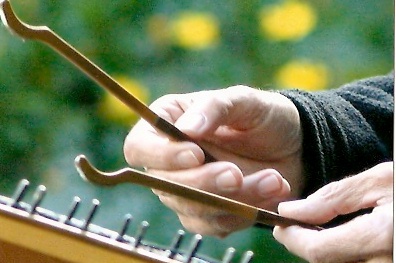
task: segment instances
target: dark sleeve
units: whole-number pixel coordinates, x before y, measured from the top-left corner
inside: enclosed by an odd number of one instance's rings
[[[393,156],[393,142],[394,72],[390,74],[357,81],[343,86],[337,89],[310,93],[298,90],[288,90],[279,92],[292,100],[298,109],[303,131],[303,159],[306,177],[306,186],[304,192],[304,197],[322,186],[330,182],[359,172],[381,162],[392,160]]]

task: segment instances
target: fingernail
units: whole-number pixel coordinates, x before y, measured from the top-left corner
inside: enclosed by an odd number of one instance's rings
[[[199,165],[199,161],[195,155],[191,150],[180,151],[176,156],[177,160],[180,166],[184,167],[185,168],[194,167],[198,165]]]
[[[282,214],[287,213],[287,212],[289,208],[294,206],[294,201],[290,201],[286,202],[282,202],[278,204],[278,212]]]
[[[291,201],[283,202],[278,204],[278,213],[282,215],[291,217],[295,216],[292,214],[299,210],[300,203],[299,200],[294,200],[296,201]]]
[[[259,193],[262,197],[266,197],[278,191],[282,188],[282,182],[278,178],[276,175],[269,175],[261,180],[258,184]]]
[[[238,182],[234,174],[229,170],[226,171],[217,176],[216,181],[217,188],[222,191],[229,192],[234,191],[238,189]]]
[[[181,117],[175,124],[179,129],[184,130],[188,130],[197,131],[203,127],[206,121],[206,117],[203,115],[198,113],[195,113],[191,114],[185,114],[187,115]]]

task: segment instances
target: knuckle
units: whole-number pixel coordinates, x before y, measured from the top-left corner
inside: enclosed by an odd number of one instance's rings
[[[317,193],[324,201],[328,202],[333,200],[335,196],[336,196],[339,194],[340,190],[340,185],[339,181],[335,181],[328,184],[319,190]]]
[[[237,86],[232,86],[225,89],[227,94],[231,94],[229,95],[232,101],[233,100],[242,101],[245,100],[253,100],[256,98],[257,94],[257,89],[252,88],[248,86],[240,85],[235,85]]]
[[[323,207],[326,207],[325,211],[326,215],[325,218],[332,218],[338,215],[348,213],[349,209],[350,211],[351,202],[339,202],[342,200],[342,196],[344,196],[350,192],[345,191],[343,181],[336,181],[328,184],[323,187],[316,192],[312,195],[307,198],[310,199],[317,199],[317,202],[323,204]]]
[[[226,116],[228,113],[229,109],[232,104],[228,97],[222,96],[213,96],[207,99],[209,105],[217,105],[217,109],[215,109],[219,112],[221,116]]]
[[[245,85],[234,85],[236,86],[231,86],[227,88],[226,89],[231,92],[249,92],[254,89],[250,87]]]
[[[161,105],[167,102],[172,101],[175,97],[175,95],[173,94],[167,94],[165,95],[164,95],[152,102],[153,103],[149,106],[157,107],[155,106]]]

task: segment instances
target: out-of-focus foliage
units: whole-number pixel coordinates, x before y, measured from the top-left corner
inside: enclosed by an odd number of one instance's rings
[[[230,1],[129,1],[125,0],[109,1],[86,0],[82,1],[11,0],[16,12],[25,22],[36,25],[47,25],[101,67],[147,104],[166,93],[181,93],[241,84],[267,89],[296,87],[311,90],[332,88],[357,78],[386,73],[393,68],[393,1],[353,0],[349,1],[337,0],[311,1],[306,0]],[[73,166],[73,158],[80,153],[86,154],[94,164],[103,170],[114,170],[126,166],[122,151],[123,141],[129,129],[138,118],[132,114],[125,113],[121,105],[69,63],[47,47],[39,43],[18,39],[0,25],[0,191],[9,195],[20,178],[28,178],[35,184],[46,183],[51,197],[43,205],[63,214],[73,195],[80,195],[83,199],[100,198],[105,211],[95,220],[108,227],[117,228],[123,213],[131,212],[138,220],[149,220],[154,230],[150,235],[160,243],[166,244],[180,226],[175,215],[161,205],[147,189],[131,186],[122,186],[111,189],[105,189],[88,184],[79,178]],[[223,240],[208,237],[202,251],[211,255],[220,255],[227,246],[236,246],[238,253],[251,248],[256,254],[256,262],[301,262],[274,241],[270,231],[252,228],[234,234]]]

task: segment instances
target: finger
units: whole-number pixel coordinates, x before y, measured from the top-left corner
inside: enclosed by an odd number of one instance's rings
[[[391,206],[387,206],[387,214],[382,211],[378,211],[364,215],[337,227],[320,231],[310,230],[295,226],[284,228],[278,226],[274,228],[273,234],[276,240],[285,245],[286,248],[295,254],[311,262],[352,262],[369,259],[376,255],[392,253],[392,241],[393,237],[391,229],[393,229],[393,219]]]
[[[151,127],[145,121],[140,121],[131,131],[126,138],[124,144],[124,157],[131,166],[140,166],[149,167],[157,169],[170,170],[188,168],[197,166],[203,163],[205,157],[201,148],[193,142],[175,142],[160,134]]]
[[[393,166],[389,163],[383,163],[372,168],[357,175],[335,182],[329,184],[320,189],[306,199],[281,203],[278,208],[280,214],[284,216],[290,217],[311,223],[318,224],[326,223],[337,216],[354,212],[364,208],[373,207],[379,202],[383,202],[393,196]]]
[[[225,231],[224,231],[213,224],[213,220],[206,218],[206,220],[202,218],[197,219],[196,217],[186,216],[182,214],[178,214],[178,217],[180,221],[184,228],[193,233],[198,233],[202,235],[206,235],[217,236],[222,237],[226,235]]]
[[[159,175],[163,178],[196,188],[223,196],[252,205],[267,203],[273,203],[274,198],[284,198],[289,196],[290,192],[290,186],[286,180],[281,176],[279,172],[273,169],[265,169],[244,177],[239,168],[232,163],[224,162],[217,162],[191,169],[180,171],[163,171],[149,170],[151,173]],[[158,194],[162,194],[162,191],[153,191]]]
[[[193,101],[183,115],[176,121],[175,125],[182,130],[196,138],[202,138],[204,135],[211,134],[221,125],[228,125],[237,130],[248,130],[258,123],[262,121],[263,109],[262,102],[258,100],[257,90],[246,86],[234,86],[226,89],[197,93]],[[227,130],[222,131],[227,133]]]
[[[196,167],[190,169],[171,171],[156,170],[150,169],[149,172],[165,179],[213,193],[224,195],[237,192],[241,189],[243,182],[243,175],[240,169],[235,164],[228,162],[215,162]]]
[[[234,171],[236,174],[224,167],[220,167],[221,163],[209,166],[215,168],[209,168],[211,172],[216,172],[211,175],[205,172],[200,172],[202,177],[195,172],[189,171],[188,173],[184,172],[182,177],[179,172],[161,172],[161,176],[173,181],[187,185],[192,185],[196,188],[230,198],[234,200],[256,206],[266,204],[265,209],[274,208],[279,202],[278,200],[286,198],[290,192],[290,187],[286,180],[275,170],[271,169],[264,170],[242,178],[238,170]],[[180,213],[195,216],[201,214],[198,212],[192,212],[191,206],[185,209],[183,208],[189,206],[188,201],[183,198],[177,197],[163,191],[153,190],[154,193],[161,197],[162,201],[167,203],[167,206]],[[244,182],[240,182],[241,178]],[[194,169],[197,170],[204,170],[202,169]]]
[[[255,223],[250,219],[248,219],[231,214],[228,212],[212,206],[188,200],[184,198],[170,195],[160,195],[158,196],[162,203],[177,213],[180,221],[187,230],[205,235],[211,235],[220,237],[224,237],[230,233],[247,227]]]
[[[365,261],[365,263],[391,263],[395,262],[393,260],[393,255],[389,254],[391,255],[377,255],[370,259]]]
[[[166,194],[164,195],[160,194],[159,198],[164,205],[176,212],[183,226],[189,231],[207,235],[211,235],[223,237],[232,232],[246,227],[253,224],[253,221],[233,215],[228,212],[212,206],[209,204],[188,200],[182,197],[174,196]]]
[[[133,166],[141,166],[167,170],[187,168],[193,167],[203,163],[205,157],[201,148],[196,144],[189,142],[174,142],[168,135],[164,134],[153,127],[147,121],[140,120],[133,128],[128,135],[124,143],[124,154],[128,163]],[[156,113],[160,117],[173,124],[184,112],[194,94],[184,94],[182,95],[167,95],[158,99],[150,105],[150,109]]]
[[[281,198],[285,198],[290,192],[290,186],[276,170],[270,169],[261,171],[243,178],[243,184],[231,191],[227,188],[220,188],[218,182],[218,177],[224,177],[220,180],[226,179],[228,163],[217,162],[206,166],[210,167],[206,171],[200,167],[188,173],[184,172],[182,177],[181,173],[166,172],[161,175],[170,180],[176,180],[180,183],[189,185],[193,184],[197,188],[228,197],[235,200],[253,205],[262,204],[266,204],[266,209],[271,208],[275,208]],[[203,200],[200,202],[190,201],[185,198],[176,196],[159,191],[153,190],[164,204],[177,213],[184,227],[191,231],[195,232],[199,230],[203,234],[208,234],[212,235],[223,236],[231,232],[247,227],[254,222],[231,214],[227,211],[217,207],[212,207]],[[199,184],[194,180],[202,178]],[[198,177],[196,170],[201,170]],[[216,171],[213,175],[209,173]],[[230,181],[227,178],[226,182]]]
[[[232,198],[242,202],[267,209],[273,210],[277,205],[279,201],[289,196],[290,192],[290,186],[288,182],[283,178],[279,172],[273,169],[265,169],[244,177],[242,189],[235,195],[231,196]]]
[[[285,200],[289,200],[291,195],[290,186],[286,179],[282,179],[282,183],[283,185],[282,190],[277,193],[277,195],[272,195],[272,196],[260,201],[260,202],[253,204],[256,206],[263,209],[272,211],[277,212],[277,208],[280,202],[284,202]]]
[[[208,217],[204,219],[201,218],[187,217],[183,215],[179,215],[179,219],[182,224],[185,228],[191,232],[198,233],[204,235],[209,235],[218,237],[223,238],[235,231],[243,229],[253,224],[254,223],[242,218],[233,215],[225,214],[217,214],[212,217]]]

